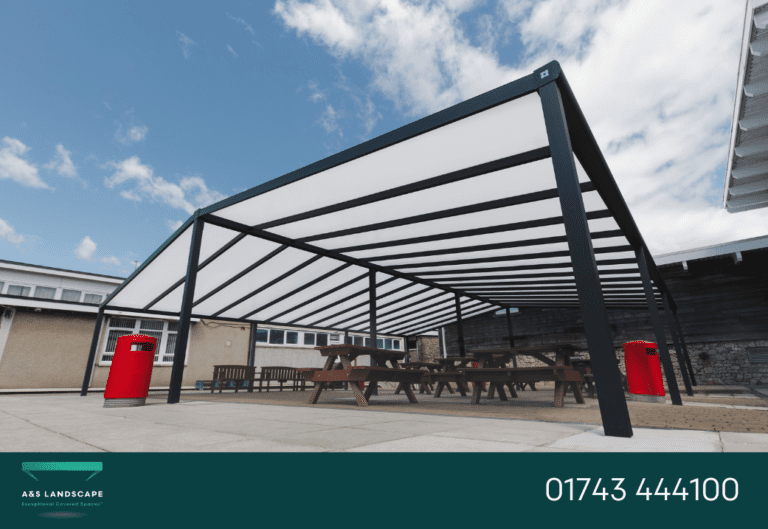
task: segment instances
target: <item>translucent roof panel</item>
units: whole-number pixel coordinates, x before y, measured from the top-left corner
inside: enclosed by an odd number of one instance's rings
[[[197,212],[108,299],[107,306],[172,314],[181,310],[194,221],[203,227],[191,314],[200,317],[366,332],[371,328],[370,271],[375,272],[375,316],[379,333],[409,333],[427,330],[456,321],[455,297],[460,299],[462,318],[511,306],[571,306],[579,304],[573,267],[584,266],[571,255],[552,156],[568,156],[550,144],[538,90],[552,80],[531,75],[224,200]],[[601,155],[589,141],[572,141],[574,164],[580,192],[604,297],[608,306],[636,306],[645,302],[634,249],[645,245]],[[661,278],[651,262],[651,274],[655,282]]]

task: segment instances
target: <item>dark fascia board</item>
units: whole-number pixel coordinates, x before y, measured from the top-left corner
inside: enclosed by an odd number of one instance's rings
[[[539,72],[524,77],[428,116],[316,162],[228,198],[202,209],[201,215],[206,215],[248,199],[327,170],[447,125],[475,114],[534,92],[541,86],[550,81],[550,77],[541,77],[541,73]],[[548,70],[550,76],[556,77],[561,70],[558,62],[552,61],[539,70]]]
[[[676,305],[657,267],[618,187],[607,163],[576,99],[564,73],[560,70],[556,78],[549,81],[556,82],[561,93],[562,101],[573,151],[609,210],[632,246],[636,249],[642,247],[646,249],[646,254],[649,258],[649,271],[652,278],[659,288],[668,293],[672,309],[676,311]]]
[[[62,272],[92,276],[99,278],[103,278],[121,280],[125,280],[124,277],[113,276],[82,271],[58,268],[34,264],[6,260],[0,259],[0,263],[4,264],[15,265],[39,269],[43,271],[48,270],[56,272]]]

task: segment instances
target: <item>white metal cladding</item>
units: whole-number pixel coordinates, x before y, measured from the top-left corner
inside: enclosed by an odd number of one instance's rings
[[[192,315],[206,317],[366,332],[370,329],[369,267],[376,270],[377,331],[384,334],[411,334],[456,321],[456,294],[464,318],[505,307],[541,307],[578,306],[578,296],[539,96],[533,92],[393,143],[309,175],[236,200],[228,200],[206,209]],[[578,159],[574,159],[607,307],[645,306],[645,299],[634,250],[620,225],[598,191]],[[110,307],[176,313],[180,312],[192,231],[190,224],[134,275],[108,303]]]

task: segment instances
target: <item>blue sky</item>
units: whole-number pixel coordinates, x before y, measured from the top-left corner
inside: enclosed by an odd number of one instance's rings
[[[162,2],[42,2],[5,0],[0,18],[0,259],[123,276],[154,251],[193,210],[269,180],[524,75],[552,59],[561,61],[652,252],[657,253],[768,234],[768,215],[764,210],[729,216],[720,207],[744,7],[742,2],[679,2],[583,0],[579,2],[512,0],[488,1],[299,1],[182,3]]]

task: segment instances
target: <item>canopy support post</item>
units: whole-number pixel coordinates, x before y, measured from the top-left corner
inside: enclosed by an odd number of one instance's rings
[[[104,314],[104,307],[102,304],[98,310],[90,349],[82,386],[80,396],[87,396],[90,384],[92,372],[95,361],[96,355]]]
[[[370,268],[369,273],[369,287],[370,327],[369,335],[372,348],[377,348],[377,333],[376,284],[376,271]],[[378,395],[378,384],[375,382],[369,382],[374,385],[372,395]],[[371,365],[375,367],[378,365],[377,361],[371,356]]]
[[[191,243],[179,322],[176,345],[174,355],[167,404],[174,404],[179,402],[186,352],[187,348],[191,314],[194,296],[199,257],[203,232],[204,222],[199,216],[199,209],[195,215],[195,219],[192,226],[192,232]]]
[[[663,368],[673,405],[682,405],[680,394],[666,341],[666,338],[657,305],[651,282],[646,259],[646,253],[645,248],[641,247],[636,250],[638,265],[643,283],[651,321],[656,337],[659,355]]]
[[[455,302],[457,322],[458,344],[460,357],[466,357],[465,342],[464,337],[462,316],[459,295],[455,293]]]
[[[409,337],[405,336],[403,337],[404,343],[404,348],[405,356],[404,360],[406,363],[411,361],[410,360],[410,352],[408,342],[408,338]]]
[[[251,367],[255,366],[255,357],[256,341],[258,329],[258,323],[251,323],[250,328],[249,345],[248,354],[247,365]]]
[[[683,352],[688,369],[691,380],[692,386],[697,386],[697,383],[692,367],[689,354],[687,348],[687,346],[677,312],[673,310],[672,314],[674,322],[676,326],[683,350]]]
[[[668,298],[669,294],[664,290],[662,294],[666,318],[672,336],[679,368],[683,379],[686,392],[688,396],[693,396],[693,392],[690,381],[688,371],[686,366],[682,349],[675,326]]]
[[[577,174],[560,91],[555,82],[550,82],[539,89],[563,217],[586,335],[595,381],[599,389],[597,394],[605,436],[632,437],[633,433],[617,362],[611,329],[609,325],[602,288],[597,268],[586,214]]]
[[[510,309],[508,306],[505,310],[509,337],[509,341],[510,349],[514,349],[514,343],[513,328],[511,318]],[[516,355],[512,357],[513,366],[516,370],[517,366],[518,368]]]

